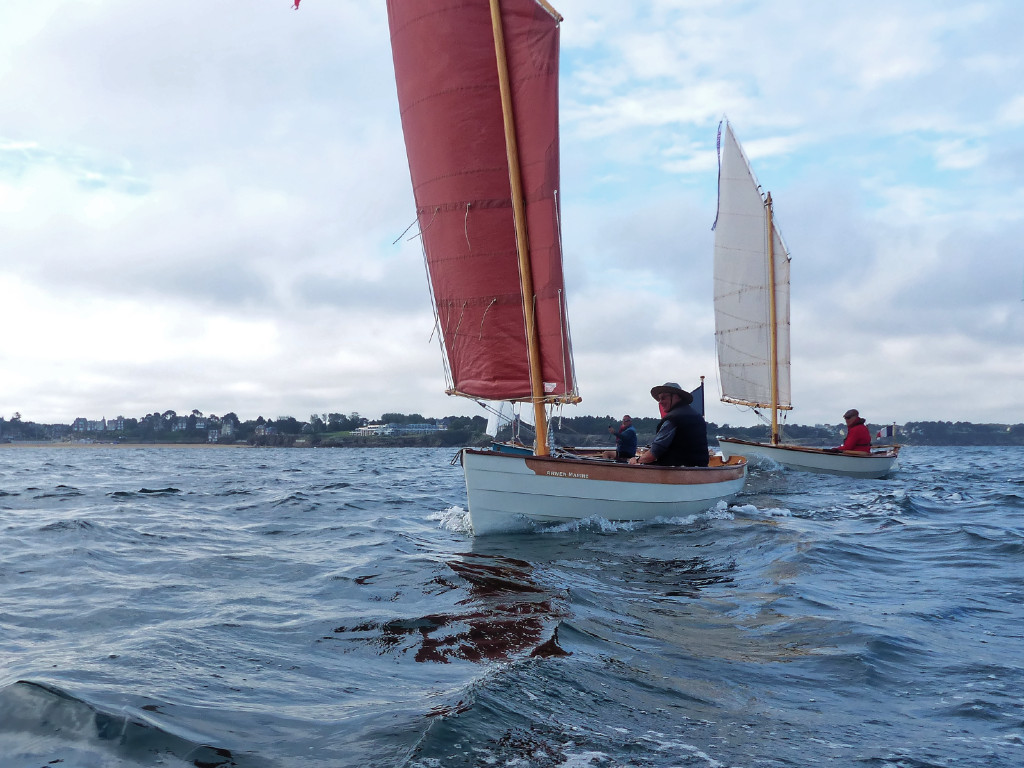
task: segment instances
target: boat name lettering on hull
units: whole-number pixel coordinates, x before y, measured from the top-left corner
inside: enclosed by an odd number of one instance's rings
[[[584,473],[567,472],[563,471],[548,470],[544,473],[549,476],[582,479],[589,479],[589,474]]]

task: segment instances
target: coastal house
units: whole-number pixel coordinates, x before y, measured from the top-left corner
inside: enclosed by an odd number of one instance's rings
[[[423,434],[441,431],[446,431],[447,426],[443,424],[433,424],[421,423],[409,424],[387,423],[377,434],[388,435],[408,435]]]
[[[104,418],[97,420],[91,420],[84,417],[80,417],[75,419],[70,428],[72,433],[102,432],[109,431],[124,431],[124,417],[120,416],[115,419],[108,421]]]

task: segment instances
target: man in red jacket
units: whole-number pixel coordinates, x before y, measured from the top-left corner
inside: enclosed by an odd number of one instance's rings
[[[859,412],[855,409],[850,409],[844,415],[848,431],[844,443],[835,450],[866,452],[871,452],[871,436],[864,419],[859,416]]]

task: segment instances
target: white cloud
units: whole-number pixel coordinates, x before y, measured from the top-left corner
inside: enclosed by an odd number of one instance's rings
[[[446,397],[417,240],[395,243],[414,215],[395,92],[384,4],[340,0],[331,3],[245,2],[151,4],[114,0],[42,0],[0,7],[0,101],[20,106],[0,120],[0,322],[19,331],[0,342],[0,413],[41,421],[173,410],[234,411],[244,418],[330,411],[478,413],[473,403]],[[857,4],[564,0],[562,84],[563,202],[569,305],[585,414],[655,413],[647,390],[656,382],[708,378],[710,419],[751,424],[751,415],[715,402],[710,233],[716,190],[715,129],[723,114],[732,120],[762,184],[771,191],[793,258],[794,423],[832,422],[852,403],[879,420],[1023,421],[1016,399],[1022,372],[1021,206],[1024,202],[1024,103],[1017,93],[1023,72],[1014,0]]]
[[[1024,95],[1019,95],[1012,98],[999,108],[997,115],[998,122],[1009,127],[1016,127],[1024,124]]]

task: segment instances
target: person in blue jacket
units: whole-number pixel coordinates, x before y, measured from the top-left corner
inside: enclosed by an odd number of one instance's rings
[[[608,430],[614,436],[616,443],[616,451],[607,451],[602,454],[604,458],[613,459],[617,461],[627,461],[635,456],[638,440],[636,432],[629,415],[624,415],[620,425],[609,425]]]
[[[658,402],[662,419],[658,427],[657,433],[649,448],[629,463],[701,467],[709,465],[709,457],[706,422],[701,414],[691,407],[693,396],[674,382],[667,382],[663,385],[652,387],[651,394]]]

